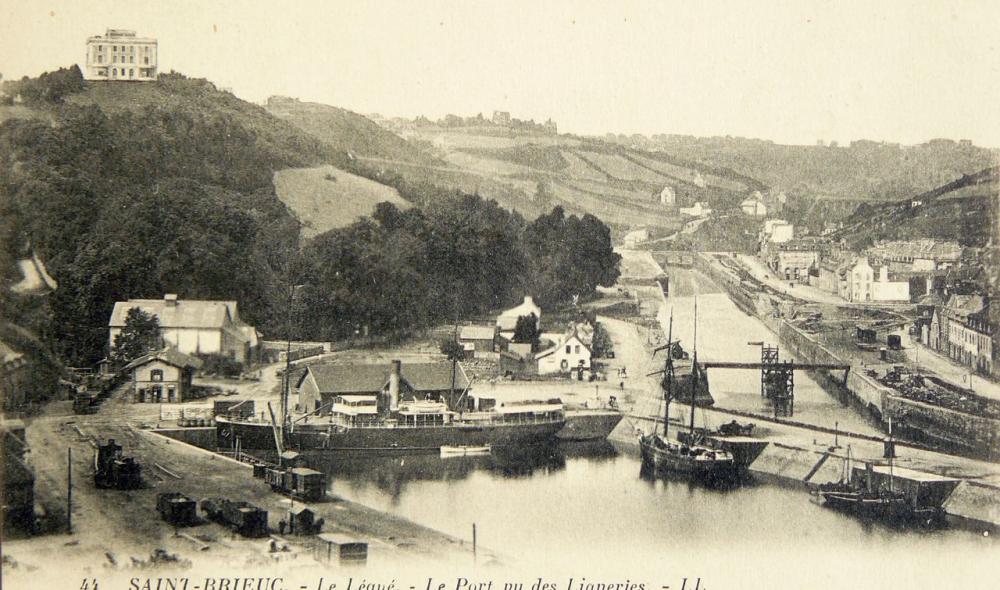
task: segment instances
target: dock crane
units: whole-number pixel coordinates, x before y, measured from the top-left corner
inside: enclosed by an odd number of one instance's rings
[[[832,363],[799,363],[791,360],[779,361],[779,346],[768,346],[763,342],[747,342],[748,346],[761,346],[761,359],[760,363],[745,362],[707,361],[700,363],[703,368],[736,369],[759,369],[761,373],[761,396],[770,400],[774,408],[775,416],[794,416],[794,371],[823,369],[830,370],[843,370],[845,386],[851,368],[850,364]]]

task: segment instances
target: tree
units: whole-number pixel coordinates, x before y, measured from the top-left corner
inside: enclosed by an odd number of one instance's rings
[[[594,325],[594,330],[592,342],[592,351],[595,357],[602,358],[607,358],[609,354],[613,351],[613,343],[607,330],[600,322]]]
[[[447,356],[449,361],[458,360],[462,360],[464,356],[464,348],[460,343],[453,339],[448,338],[441,341],[440,346],[440,351]]]
[[[120,333],[115,337],[110,359],[115,366],[123,366],[129,362],[151,351],[159,349],[162,345],[159,322],[157,316],[146,312],[137,307],[133,307],[127,312],[125,324]]]
[[[513,340],[516,343],[530,343],[532,346],[532,350],[536,350],[539,344],[540,332],[538,325],[538,319],[534,313],[528,315],[518,317],[515,326]]]

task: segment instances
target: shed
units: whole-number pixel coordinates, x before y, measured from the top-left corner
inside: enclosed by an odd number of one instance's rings
[[[859,342],[868,343],[876,343],[877,337],[876,330],[870,328],[866,328],[861,326],[856,326],[856,337]]]
[[[289,510],[289,532],[293,534],[305,535],[312,534],[317,529],[316,524],[315,513],[310,509],[304,506],[296,506]]]
[[[174,525],[179,526],[194,524],[197,520],[197,513],[196,502],[183,494],[177,492],[159,493],[157,500],[157,509],[162,519],[167,522]]]
[[[347,535],[334,533],[323,533],[317,536],[321,542],[316,547],[314,557],[321,562],[340,563],[344,562],[363,563],[367,561],[368,543]]]
[[[291,450],[286,450],[280,454],[282,464],[286,467],[304,467],[304,457],[298,452]]]
[[[492,352],[495,348],[495,342],[497,331],[496,325],[468,325],[462,327],[459,333],[458,341],[464,345],[472,345],[474,351]]]

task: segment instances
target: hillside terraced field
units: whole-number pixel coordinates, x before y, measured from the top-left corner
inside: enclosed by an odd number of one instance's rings
[[[403,135],[430,147],[429,152],[443,162],[443,166],[415,166],[410,163],[381,161],[368,163],[393,170],[413,181],[430,182],[493,198],[506,207],[518,210],[529,220],[553,205],[559,204],[568,212],[590,213],[608,223],[625,227],[642,226],[675,227],[683,224],[675,208],[659,205],[658,196],[665,186],[675,189],[678,206],[688,206],[699,200],[721,210],[739,202],[748,190],[745,185],[719,176],[694,164],[686,167],[684,161],[672,161],[669,156],[609,145],[600,141],[572,136],[515,131],[494,127],[452,128],[421,126],[408,128]],[[540,186],[549,191],[548,198],[536,198]]]
[[[287,169],[276,172],[273,180],[277,197],[291,209],[302,224],[302,238],[309,238],[332,229],[349,225],[361,217],[370,215],[378,203],[386,201],[391,202],[404,209],[411,205],[399,195],[395,189],[343,171],[331,165],[312,168]]]

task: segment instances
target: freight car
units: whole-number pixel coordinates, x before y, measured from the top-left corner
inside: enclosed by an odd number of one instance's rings
[[[122,456],[122,446],[115,443],[115,439],[109,439],[107,445],[99,445],[94,454],[95,485],[99,488],[132,489],[140,487],[142,482],[141,477],[141,466],[134,458]]]
[[[325,473],[302,467],[288,469],[269,467],[264,470],[264,481],[269,484],[274,491],[305,501],[320,501],[325,495],[327,482]]]
[[[100,403],[99,397],[95,394],[88,391],[74,393],[73,401],[73,410],[74,414],[93,414],[98,411]]]
[[[197,521],[197,509],[196,502],[192,499],[180,493],[173,492],[159,494],[157,498],[157,510],[163,520],[171,524],[178,526],[185,526],[193,524]]]
[[[262,537],[268,535],[268,512],[243,501],[234,501],[224,498],[208,498],[202,500],[201,507],[207,518],[227,526],[239,534],[246,537]]]

